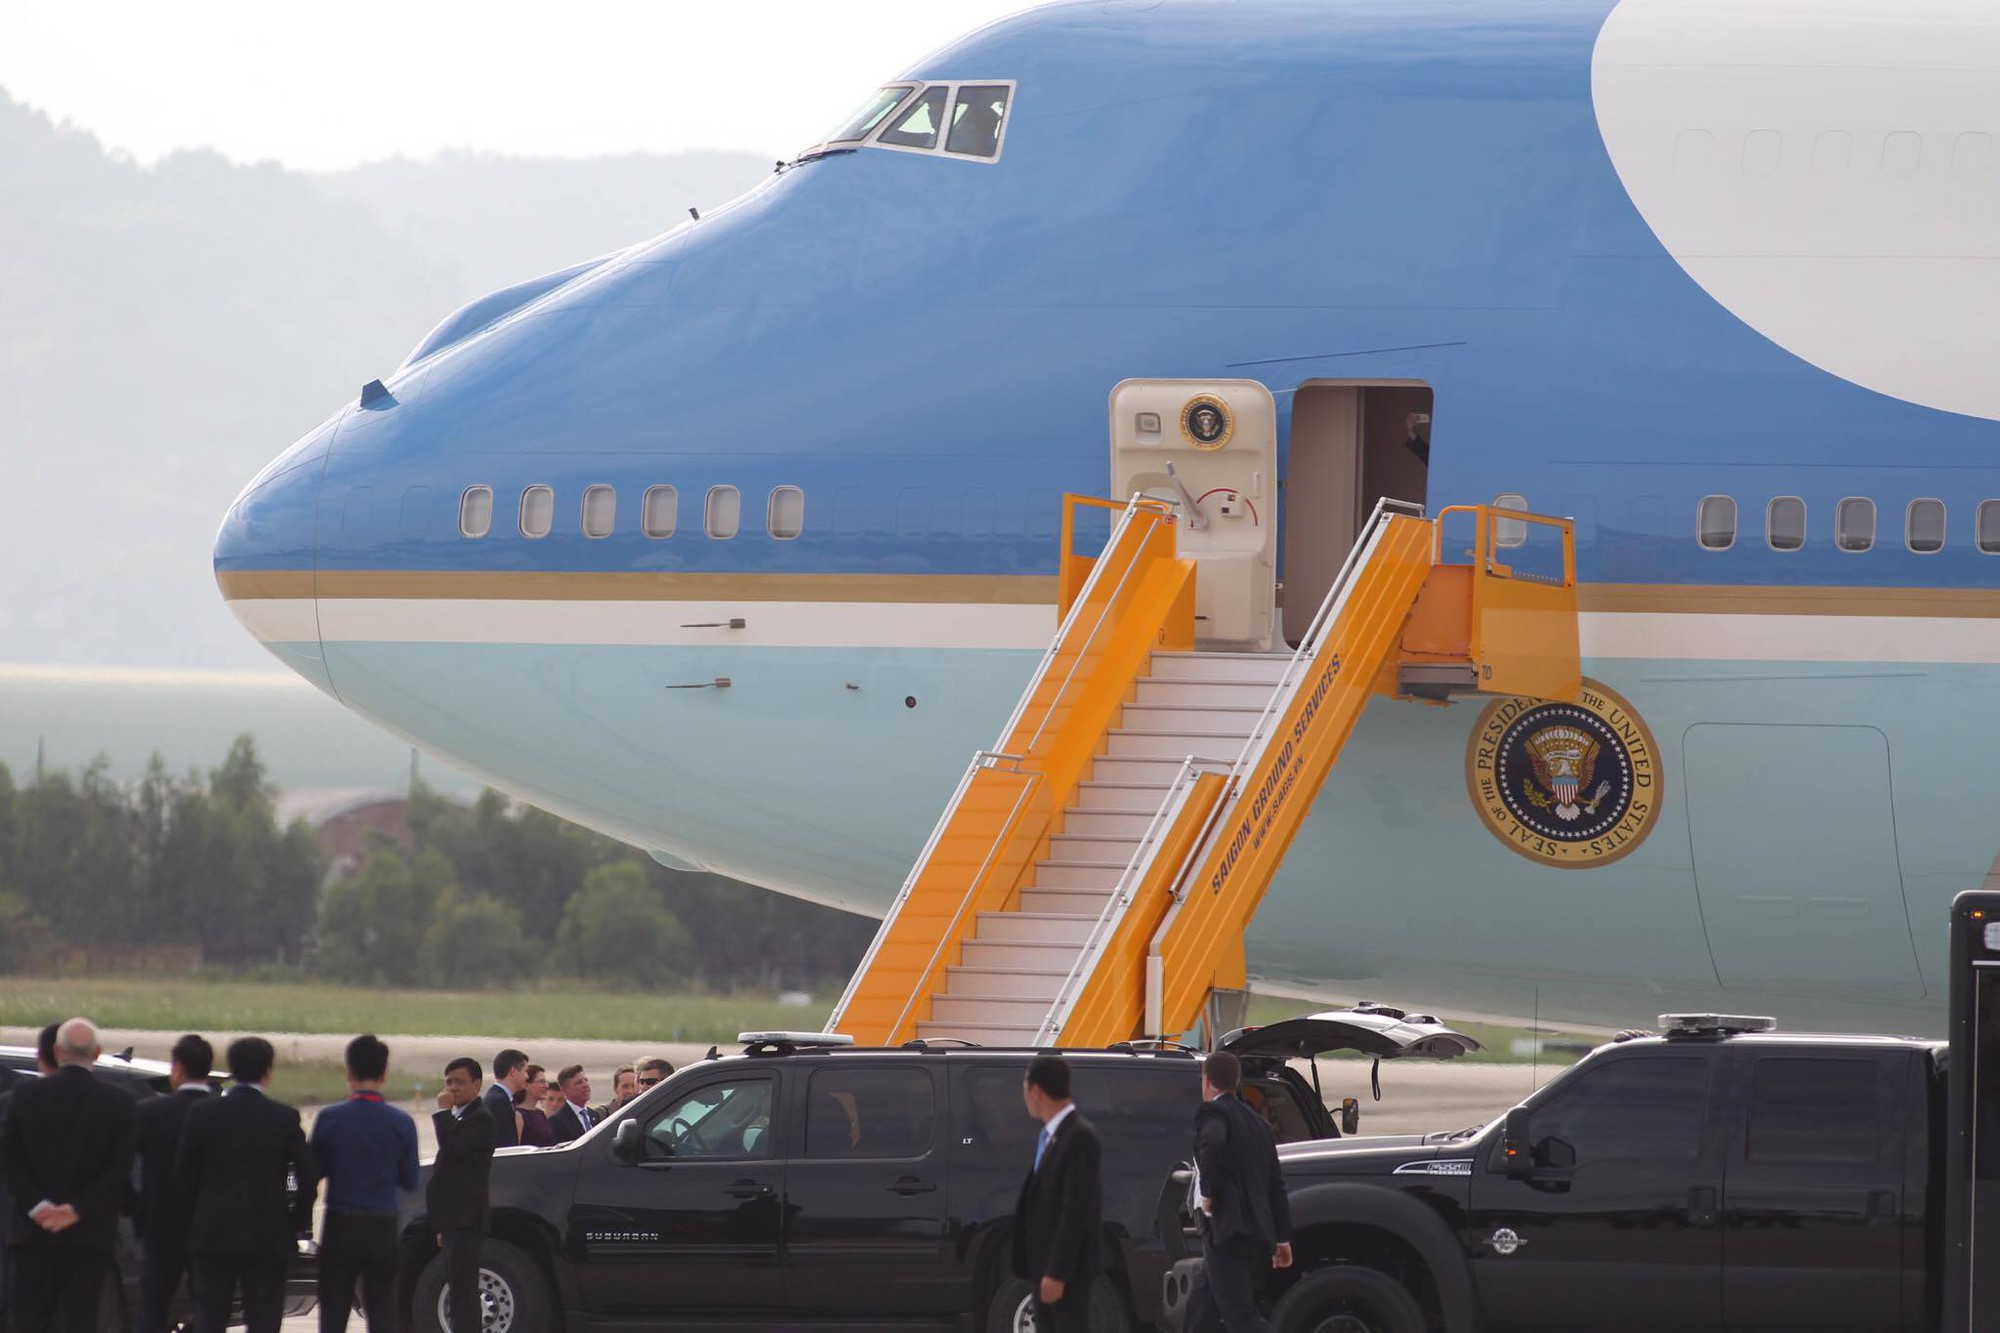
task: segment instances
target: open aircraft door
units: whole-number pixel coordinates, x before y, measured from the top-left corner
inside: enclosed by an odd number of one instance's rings
[[[1268,387],[1254,380],[1132,380],[1119,384],[1111,394],[1111,495],[1123,499],[1138,491],[1177,504],[1183,519],[1177,526],[1178,556],[1198,562],[1195,597],[1195,636],[1199,646],[1239,651],[1268,652],[1275,640],[1277,489],[1276,405]]]

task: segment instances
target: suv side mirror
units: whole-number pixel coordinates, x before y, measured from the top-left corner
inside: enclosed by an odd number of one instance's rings
[[[644,1128],[636,1118],[629,1117],[617,1124],[612,1145],[613,1154],[617,1160],[629,1165],[640,1161],[644,1153]]]
[[[1518,1178],[1531,1174],[1534,1166],[1532,1153],[1528,1140],[1530,1129],[1530,1111],[1524,1107],[1515,1107],[1506,1114],[1503,1129],[1501,1147],[1501,1169],[1508,1176]]]

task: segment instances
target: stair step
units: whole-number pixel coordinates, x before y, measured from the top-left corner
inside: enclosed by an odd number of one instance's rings
[[[1251,683],[1273,686],[1280,680],[1290,660],[1290,654],[1170,653],[1155,652],[1147,677],[1157,680]]]
[[[1081,949],[1075,945],[1034,944],[1011,942],[992,942],[974,939],[966,942],[961,946],[962,963],[969,967],[1005,969],[1059,970],[1066,974],[1077,960]]]
[[[1080,947],[1086,942],[1097,920],[1096,915],[1062,914],[1022,910],[1014,912],[983,912],[978,914],[975,938],[982,942],[1006,942],[1061,945]]]
[[[1262,704],[1239,706],[1215,705],[1176,705],[1168,706],[1131,703],[1124,705],[1118,731],[1139,734],[1168,734],[1248,736],[1264,712]]]
[[[1180,772],[1182,760],[1189,751],[1174,758],[1138,758],[1102,756],[1094,761],[1090,782],[1151,785],[1161,790],[1154,802],[1154,809]],[[1224,762],[1232,762],[1235,757],[1232,753]]]
[[[1150,818],[1165,801],[1171,782],[1171,775],[1157,782],[1087,781],[1079,784],[1074,810],[1093,813],[1143,813]]]
[[[1109,733],[1106,759],[1157,758],[1179,760],[1191,755],[1218,761],[1225,764],[1234,762],[1248,736],[1244,734],[1224,734],[1202,735],[1185,733],[1157,734],[1117,730]]]
[[[923,1038],[954,1038],[972,1042],[982,1046],[1001,1048],[1019,1048],[1032,1046],[1039,1029],[1034,1025],[1019,1026],[977,1025],[927,1020],[917,1023],[918,1037]]]
[[[1138,850],[1144,827],[1143,823],[1139,832],[1130,836],[1077,834],[1068,832],[1051,837],[1051,861],[1115,863],[1121,866],[1127,865]]]
[[[1100,915],[1112,896],[1108,890],[1092,890],[1027,888],[1022,891],[1020,910],[1024,912],[1046,912],[1070,915],[1084,915],[1094,920]]]
[[[995,1027],[1027,1026],[1031,1030],[1038,1027],[1049,1013],[1053,1001],[1025,998],[963,997],[946,993],[935,996],[932,1001],[930,1022],[951,1024],[956,1026]]]
[[[1144,836],[1154,817],[1154,809],[1128,811],[1095,810],[1072,806],[1065,813],[1063,821],[1064,834],[1059,836],[1100,837],[1122,839],[1136,839]]]
[[[1068,973],[1068,964],[1060,968],[1040,970],[967,966],[951,966],[946,969],[946,993],[980,996],[1034,999],[1052,1003]]]
[[[1040,889],[1085,889],[1108,893],[1115,887],[1127,867],[1125,862],[1066,862],[1050,860],[1039,864],[1032,870],[1033,882],[1029,887]]]
[[[1255,683],[1222,682],[1157,678],[1142,678],[1137,683],[1133,703],[1127,705],[1128,712],[1133,707],[1247,707],[1260,711],[1268,704],[1273,692],[1273,686]]]

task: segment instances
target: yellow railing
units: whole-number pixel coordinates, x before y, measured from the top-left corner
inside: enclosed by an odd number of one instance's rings
[[[1572,701],[1581,685],[1573,524],[1568,520],[1483,506],[1451,506],[1434,517],[1433,573],[1411,618],[1402,660],[1467,662],[1472,668],[1475,686],[1481,693]],[[1532,574],[1504,562],[1500,542],[1509,525],[1517,525],[1516,550],[1527,547],[1531,532],[1546,531],[1559,543],[1560,573]],[[1464,561],[1446,561],[1447,520],[1465,514],[1473,519],[1474,541]]]
[[[1074,551],[1077,512],[1078,508],[1093,508],[1118,513],[1123,507],[1111,501],[1089,496],[1066,494],[1063,498],[1060,544],[1058,619],[1065,619],[1101,557],[1079,554]]]
[[[1134,680],[1146,669],[1155,650],[1184,650],[1193,647],[1194,563],[1176,557],[1173,519],[1169,506],[1136,497],[1124,510],[1107,547],[1066,604],[1060,629],[994,751],[976,756],[828,1025],[864,1044],[892,1045],[910,1038],[929,1013],[931,998],[974,930],[980,913],[1014,907],[1027,873],[1047,848]]]

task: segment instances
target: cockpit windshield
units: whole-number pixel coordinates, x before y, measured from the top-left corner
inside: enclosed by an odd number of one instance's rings
[[[882,88],[871,95],[828,141],[832,143],[853,142],[865,138],[895,109],[912,90],[912,85],[895,85]]]

